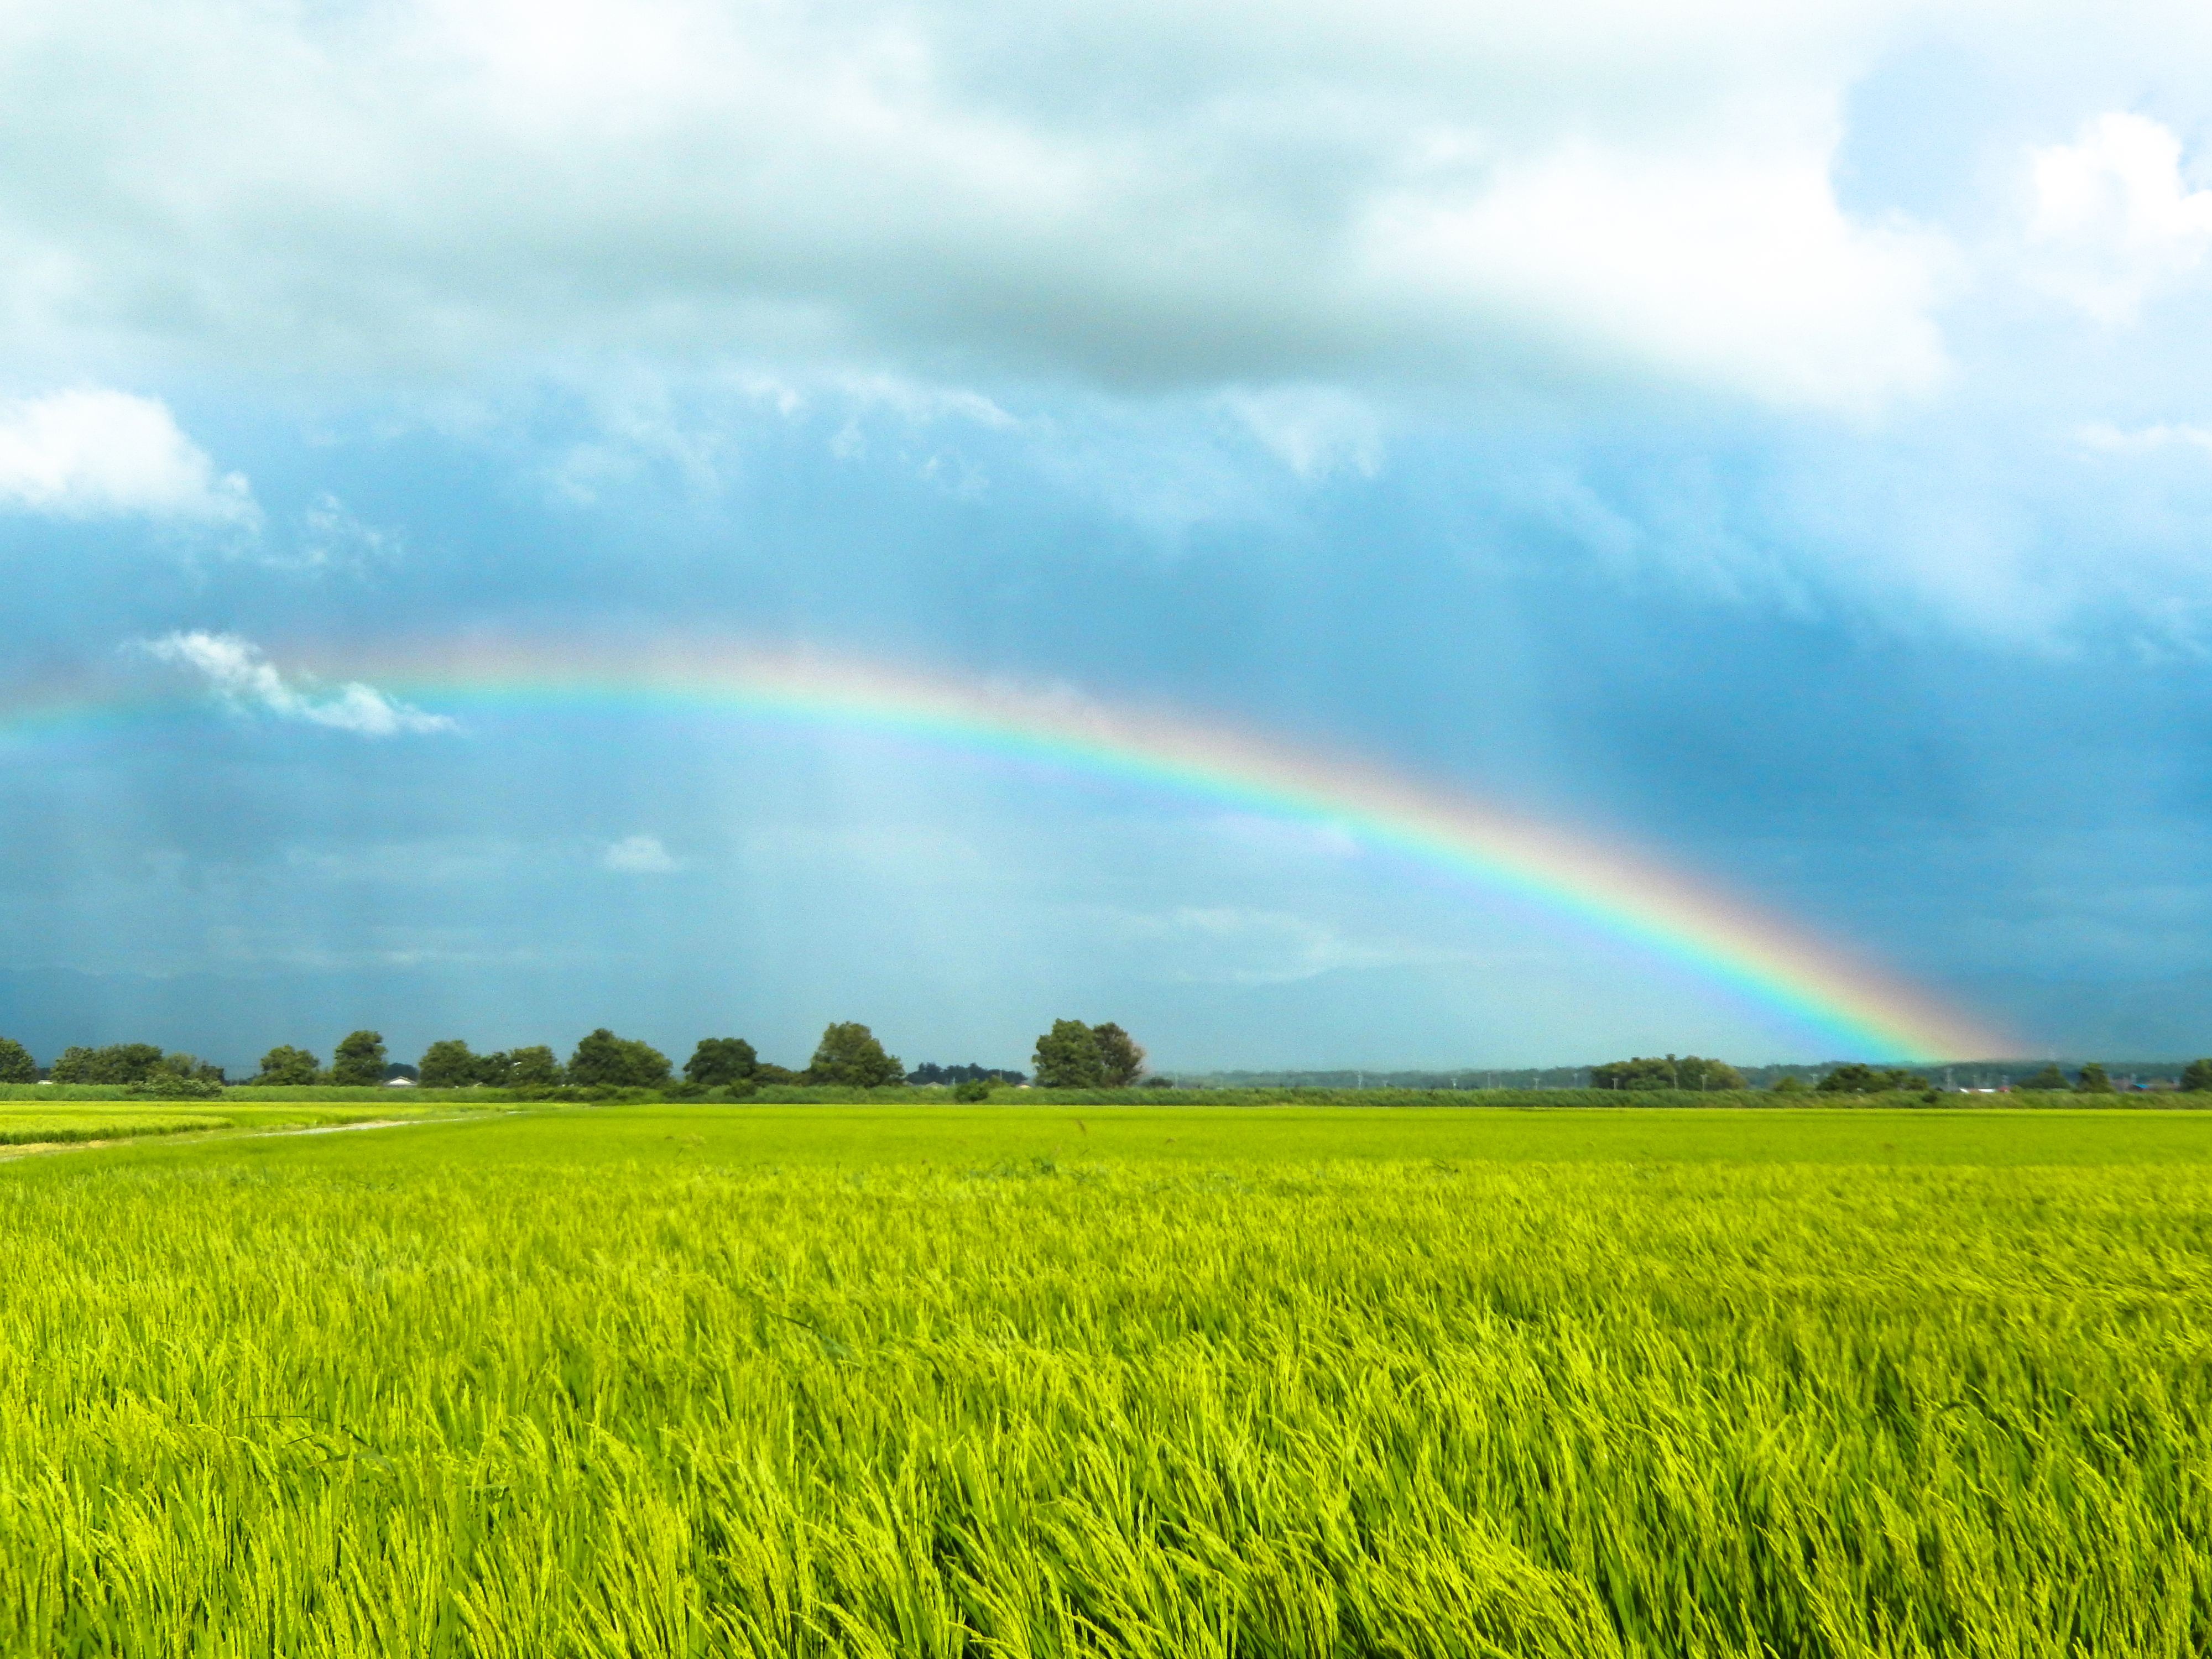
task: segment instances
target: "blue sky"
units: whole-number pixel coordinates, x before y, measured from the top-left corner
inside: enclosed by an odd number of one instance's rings
[[[1613,940],[1334,836],[1168,794],[840,731],[558,711],[459,720],[374,687],[319,720],[351,663],[462,639],[626,643],[699,633],[1235,723],[1342,750],[1632,846],[1777,911],[2045,1052],[2179,1056],[2212,1048],[2205,679],[2212,623],[2212,188],[2201,8],[1934,5],[1431,7],[710,3],[710,0],[30,4],[0,23],[0,538],[9,604],[0,697],[79,679],[173,693],[159,718],[0,734],[0,1026],[33,1046],[146,1038],[246,1066],[266,1047],[378,1025],[403,1054],[438,1036],[562,1045],[602,1023],[672,1048],[732,1031],[797,1064],[828,1019],[866,1020],[905,1058],[1018,1065],[1052,1018],[1119,1018],[1169,1067],[1559,1064],[1660,1048],[1810,1060],[1830,1044]],[[227,641],[224,663],[160,646],[195,632]]]

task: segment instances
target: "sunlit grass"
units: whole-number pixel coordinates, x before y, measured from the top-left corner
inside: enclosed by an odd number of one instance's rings
[[[1184,1112],[943,1112],[674,1107],[562,1113],[346,1134],[123,1146],[0,1169],[0,1650],[45,1654],[2180,1655],[2212,1635],[2212,1167],[2191,1119]],[[2018,1134],[2049,1131],[2065,1159],[2021,1160]],[[1773,1161],[1796,1128],[1819,1162]],[[2117,1131],[2127,1165],[2094,1162]]]

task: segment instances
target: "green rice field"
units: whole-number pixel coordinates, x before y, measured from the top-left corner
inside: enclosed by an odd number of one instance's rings
[[[221,1103],[7,1103],[0,1116],[227,1117],[225,1123],[0,1162],[0,1653],[46,1656],[2196,1656],[2212,1650],[2212,1114],[2123,1111],[1356,1109],[1116,1104],[610,1106],[483,1112]],[[409,1121],[338,1133],[346,1115]]]

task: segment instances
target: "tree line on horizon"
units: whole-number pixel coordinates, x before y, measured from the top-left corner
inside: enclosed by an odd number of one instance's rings
[[[949,1085],[959,1098],[985,1099],[994,1085],[1024,1085],[1022,1073],[976,1066],[925,1064],[910,1074],[864,1024],[836,1021],[827,1026],[807,1066],[797,1071],[761,1060],[753,1044],[741,1037],[702,1037],[683,1067],[680,1083],[671,1058],[649,1044],[599,1027],[580,1040],[566,1062],[544,1044],[479,1054],[459,1037],[432,1042],[412,1066],[392,1063],[380,1032],[363,1028],[340,1040],[327,1067],[312,1050],[286,1043],[271,1048],[242,1086],[378,1086],[403,1076],[427,1089],[498,1088],[524,1094],[638,1090],[699,1097],[714,1090],[744,1092],[778,1084],[871,1089],[910,1085]],[[67,1048],[46,1071],[44,1080],[57,1084],[115,1085],[169,1097],[213,1097],[229,1083],[222,1068],[191,1054],[143,1042]],[[1037,1039],[1034,1058],[1039,1087],[1128,1087],[1145,1074],[1145,1052],[1120,1025],[1060,1019]],[[0,1083],[40,1082],[37,1062],[21,1042],[0,1036]]]
[[[1725,1062],[1690,1054],[1613,1061],[1591,1068],[1591,1087],[1611,1090],[1740,1090],[1747,1087],[1742,1073]],[[1777,1093],[1861,1094],[1892,1092],[1940,1093],[1942,1087],[1923,1073],[1906,1068],[1882,1068],[1859,1062],[1834,1063],[1815,1084],[1790,1073],[1777,1077],[1766,1091]],[[2053,1060],[2034,1074],[2008,1086],[2018,1091],[2109,1094],[2121,1092],[2101,1062],[2086,1061],[2071,1079]],[[2182,1070],[2177,1088],[2186,1092],[2212,1092],[2212,1058],[2191,1060]]]
[[[414,1066],[392,1063],[380,1032],[361,1029],[340,1040],[328,1067],[308,1048],[283,1044],[270,1049],[243,1086],[380,1085],[403,1075],[428,1088],[496,1088],[527,1094],[559,1091],[658,1091],[681,1097],[782,1085],[878,1088],[912,1085],[950,1086],[960,1098],[985,1099],[994,1085],[1024,1085],[1022,1072],[974,1065],[925,1064],[908,1073],[863,1024],[832,1022],[805,1069],[795,1070],[760,1060],[753,1044],[741,1037],[702,1037],[678,1073],[668,1056],[641,1040],[622,1037],[602,1026],[581,1039],[565,1062],[544,1044],[478,1054],[458,1037],[431,1042]],[[1037,1038],[1031,1060],[1038,1088],[1080,1089],[1173,1086],[1169,1079],[1146,1075],[1146,1052],[1117,1024],[1058,1019]],[[147,1042],[67,1048],[44,1074],[55,1084],[112,1085],[169,1097],[212,1097],[229,1083],[222,1066]],[[1635,1057],[1589,1067],[1590,1087],[1607,1091],[1738,1091],[1749,1086],[1741,1070],[1716,1058],[1671,1054]],[[1815,1083],[1786,1072],[1765,1086],[1777,1094],[1936,1093],[1939,1087],[1923,1072],[1834,1061]],[[2104,1065],[2087,1060],[2070,1077],[2054,1061],[2008,1086],[2021,1092],[2119,1093]],[[35,1083],[41,1071],[23,1043],[0,1036],[0,1084]],[[2212,1092],[2212,1057],[2183,1066],[2176,1086],[2184,1092]]]

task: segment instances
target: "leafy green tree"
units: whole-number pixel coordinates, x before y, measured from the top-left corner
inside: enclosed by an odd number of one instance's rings
[[[2055,1062],[2047,1065],[2039,1073],[2014,1085],[2018,1090],[2040,1091],[2069,1091],[2072,1085]]]
[[[1853,1061],[1833,1067],[1817,1085],[1819,1092],[1861,1094],[1925,1089],[1927,1079],[1905,1069],[1880,1069]]]
[[[981,1079],[972,1079],[956,1083],[951,1089],[951,1098],[957,1102],[972,1103],[988,1101],[992,1096],[992,1083]]]
[[[74,1046],[67,1048],[50,1070],[51,1079],[57,1084],[134,1085],[143,1081],[161,1067],[164,1054],[158,1045],[127,1042],[95,1048]]]
[[[1792,1073],[1784,1073],[1771,1085],[1771,1092],[1781,1094],[1800,1094],[1811,1091],[1811,1085],[1808,1085],[1802,1078]]]
[[[1618,1090],[1686,1090],[1742,1089],[1745,1081],[1740,1071],[1723,1061],[1696,1055],[1668,1055],[1662,1057],[1638,1057],[1598,1066],[1592,1069],[1592,1087]]]
[[[747,1040],[732,1037],[701,1039],[682,1071],[689,1082],[705,1087],[727,1086],[751,1080],[759,1063],[756,1049]]]
[[[1106,1063],[1096,1032],[1082,1021],[1056,1018],[1050,1030],[1036,1039],[1032,1062],[1037,1086],[1045,1088],[1084,1089],[1103,1086]]]
[[[1091,1027],[1100,1055],[1102,1085],[1108,1087],[1127,1087],[1133,1085],[1145,1072],[1146,1051],[1117,1024],[1107,1023]]]
[[[548,1089],[560,1085],[563,1080],[563,1070],[553,1051],[546,1045],[528,1045],[511,1051],[507,1077],[507,1087],[522,1090]]]
[[[186,1052],[177,1051],[165,1054],[155,1070],[155,1074],[169,1076],[198,1083],[220,1085],[226,1080],[222,1068]]]
[[[11,1038],[0,1037],[0,1083],[35,1083],[37,1069],[34,1060],[27,1049],[19,1042]]]
[[[343,1037],[335,1050],[331,1073],[331,1084],[347,1086],[379,1086],[383,1081],[386,1054],[380,1032],[360,1029]]]
[[[827,1025],[805,1075],[807,1083],[873,1089],[903,1083],[905,1068],[896,1056],[890,1055],[866,1024],[848,1022]]]
[[[2092,1061],[2083,1065],[2073,1086],[2073,1092],[2089,1094],[2109,1094],[2118,1092],[2108,1076],[2106,1067],[2100,1063]]]
[[[656,1089],[665,1084],[672,1075],[672,1065],[666,1056],[640,1040],[620,1038],[606,1028],[598,1028],[578,1042],[567,1069],[568,1082],[584,1087]]]
[[[2212,1091],[2212,1058],[2201,1058],[2191,1061],[2183,1070],[2178,1085],[2181,1090],[2192,1092]]]
[[[465,1041],[459,1039],[435,1040],[424,1050],[417,1063],[417,1082],[423,1088],[451,1089],[471,1086],[478,1081],[478,1058]]]
[[[250,1082],[257,1086],[289,1086],[313,1085],[320,1080],[320,1061],[309,1051],[289,1045],[279,1045],[263,1055],[258,1074]]]

